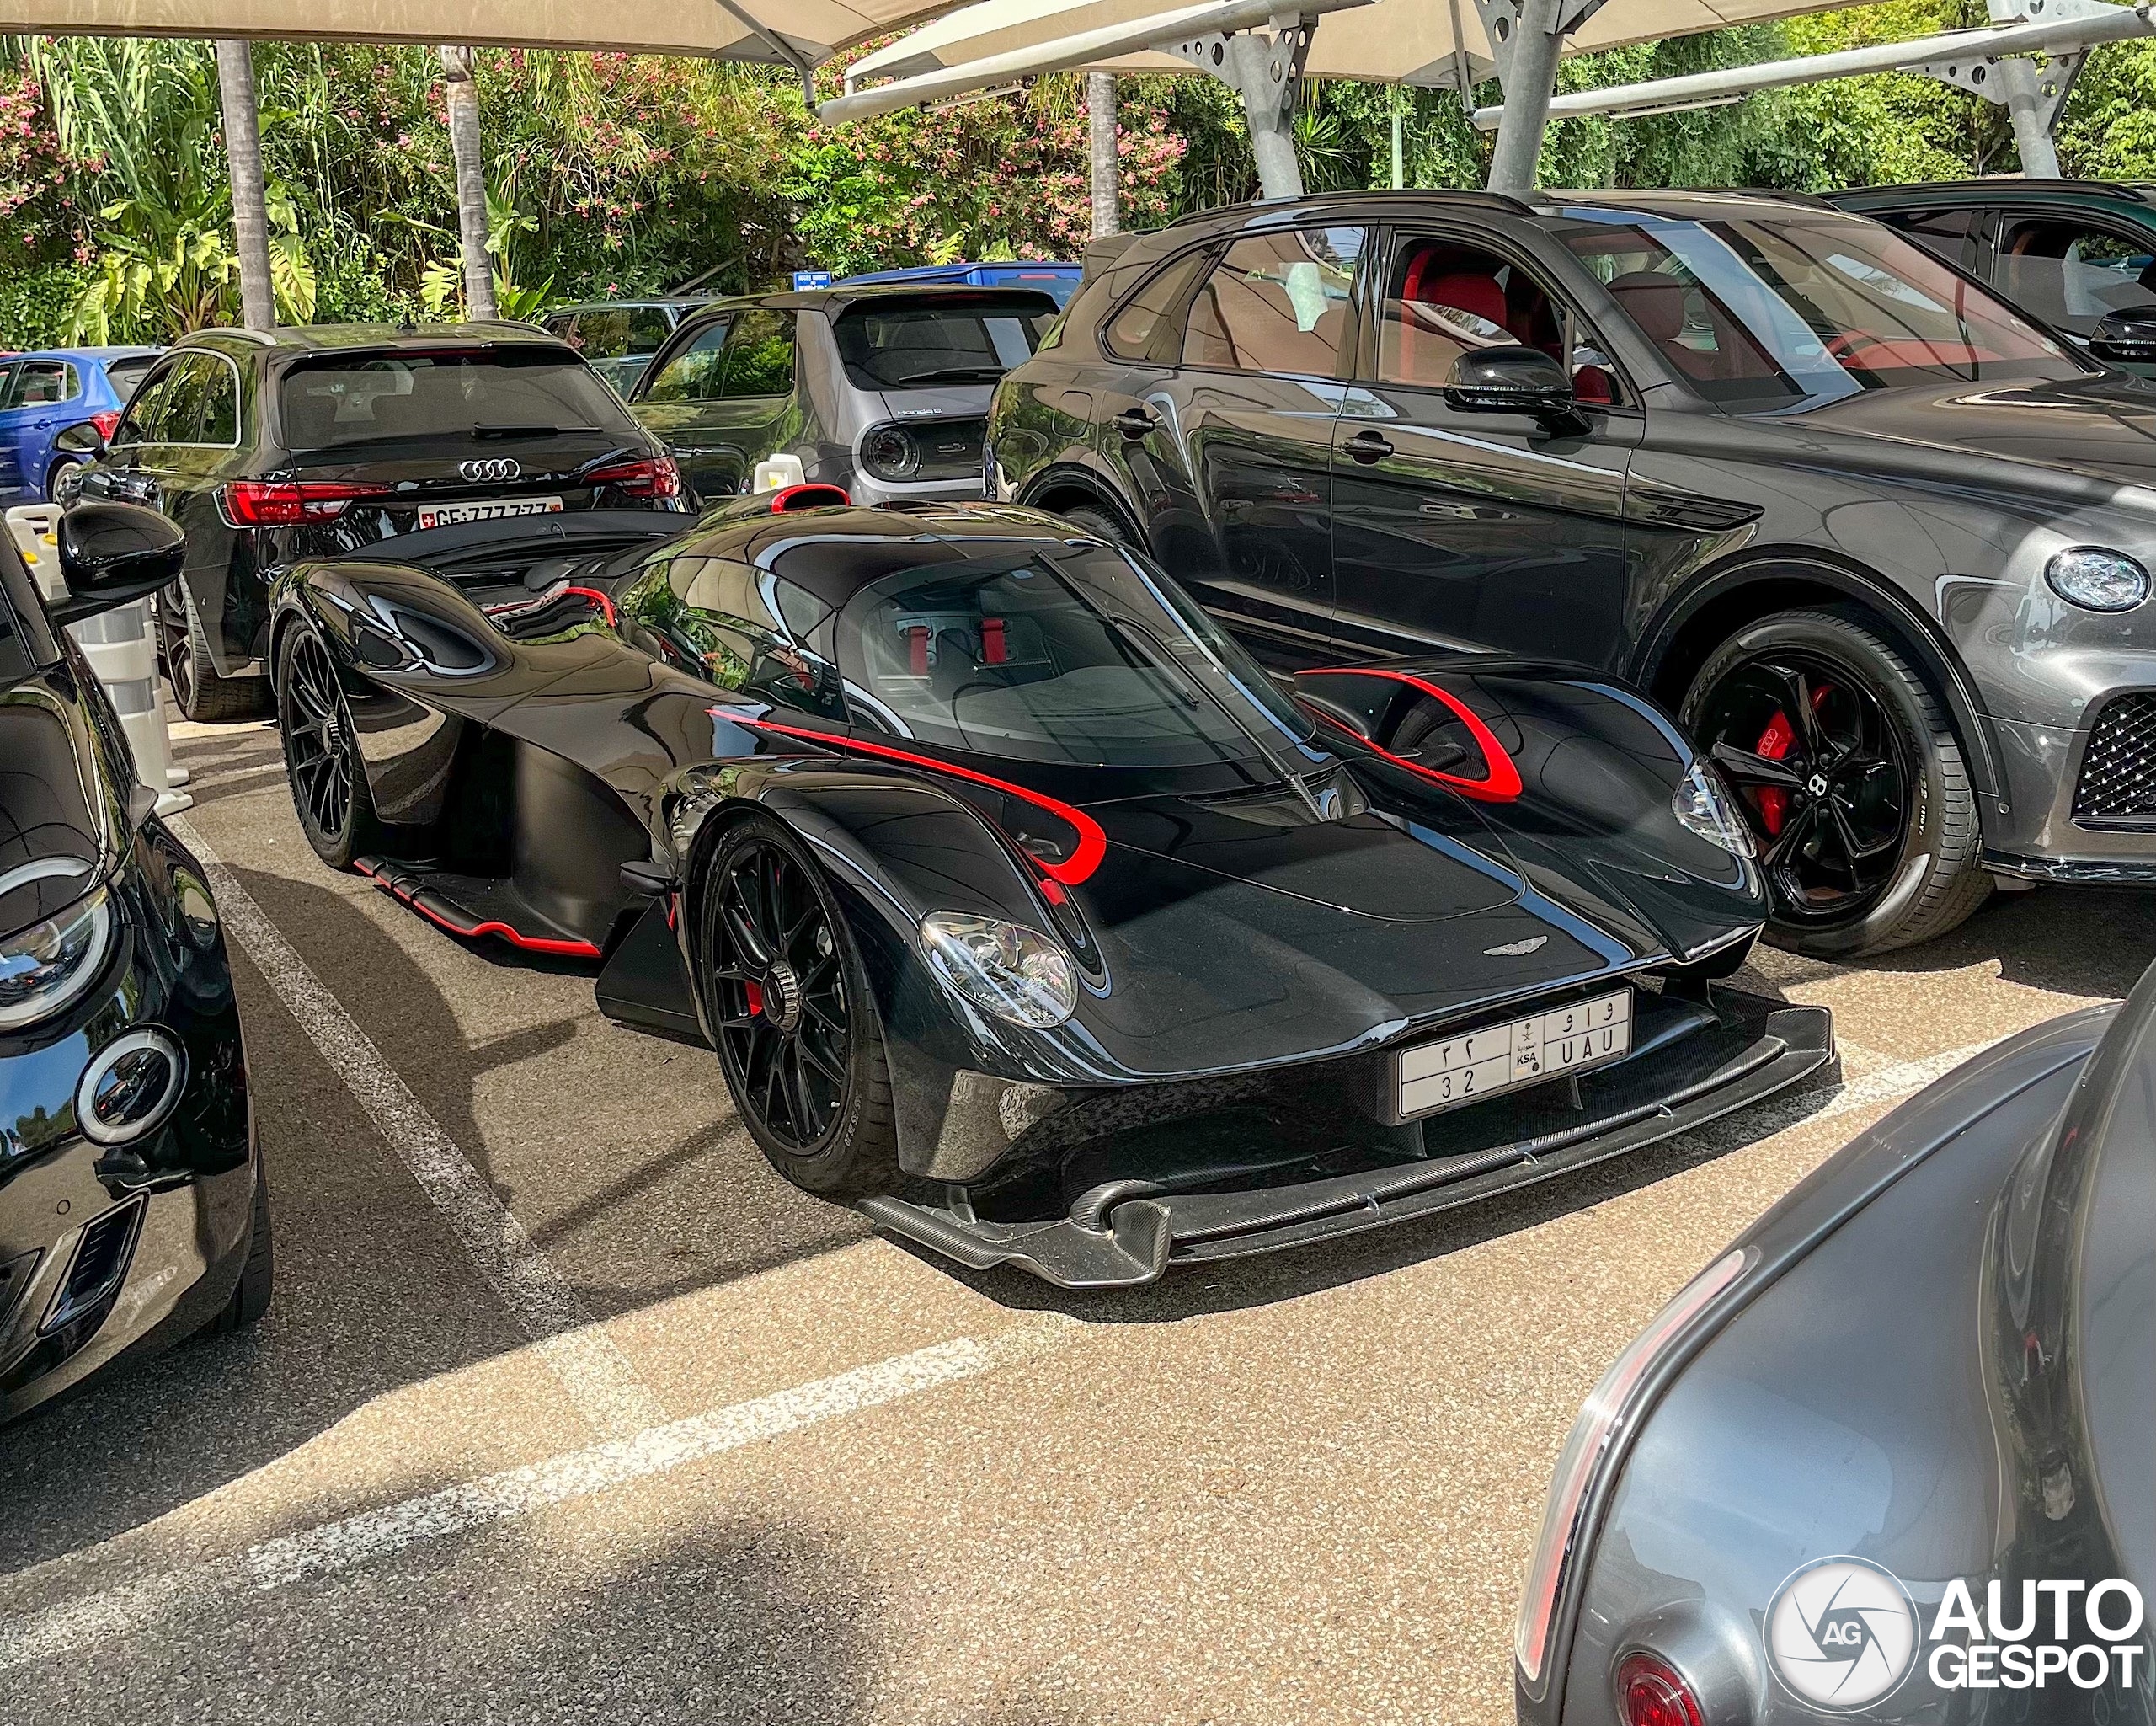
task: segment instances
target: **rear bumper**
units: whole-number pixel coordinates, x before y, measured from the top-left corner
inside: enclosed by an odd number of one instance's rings
[[[1835,1058],[1830,1015],[1824,1008],[1790,1007],[1717,988],[1705,1003],[1670,1001],[1668,1036],[1646,1035],[1633,1057],[1578,1077],[1577,1108],[1566,1080],[1393,1130],[1395,1157],[1311,1180],[1267,1182],[1265,1157],[1243,1151],[1241,1171],[1218,1164],[1159,1178],[1137,1172],[1102,1180],[1075,1197],[1065,1215],[1031,1219],[983,1218],[963,1195],[940,1205],[883,1195],[859,1200],[858,1208],[877,1223],[975,1269],[1008,1263],[1064,1288],[1100,1288],[1150,1283],[1171,1266],[1280,1250],[1452,1209],[1665,1140],[1792,1087],[1831,1066]]]

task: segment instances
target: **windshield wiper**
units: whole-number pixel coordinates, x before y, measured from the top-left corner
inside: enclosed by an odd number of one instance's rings
[[[888,384],[886,387],[902,388],[918,384],[941,382],[976,382],[997,380],[1003,377],[1006,369],[1000,366],[974,366],[946,368],[910,374]]]
[[[529,437],[602,432],[602,428],[589,425],[564,426],[547,424],[520,424],[492,425],[481,423],[472,425],[471,435],[480,438]]]

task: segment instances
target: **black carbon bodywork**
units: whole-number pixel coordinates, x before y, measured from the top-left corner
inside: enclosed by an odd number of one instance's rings
[[[0,938],[61,912],[94,879],[109,893],[113,928],[88,986],[56,1015],[0,1034],[0,1421],[11,1418],[77,1383],[123,1354],[155,1348],[216,1321],[232,1300],[248,1253],[259,1176],[244,1050],[221,928],[201,867],[149,810],[117,721],[72,644],[50,626],[11,547],[0,548],[0,882],[56,858],[83,864],[80,875],[35,879],[0,895]],[[161,1124],[125,1144],[93,1143],[79,1130],[75,1098],[87,1066],[121,1039],[154,1027],[184,1050],[184,1082]]]
[[[744,503],[635,558],[480,582],[358,558],[296,565],[277,588],[277,638],[304,624],[331,646],[381,817],[421,841],[360,867],[438,924],[596,961],[601,1008],[654,1034],[710,1040],[697,939],[707,858],[728,824],[754,810],[783,822],[820,866],[862,962],[890,1073],[904,1186],[864,1205],[886,1225],[978,1262],[1007,1257],[1065,1283],[1145,1280],[1177,1258],[1270,1247],[1431,1208],[1408,1187],[1464,1198],[1641,1143],[1797,1081],[1833,1059],[1824,1013],[1749,1003],[1708,985],[1737,965],[1764,915],[1755,869],[1677,820],[1671,798],[1693,763],[1684,739],[1636,692],[1579,668],[1486,658],[1308,676],[1295,693],[1316,726],[1297,760],[1303,790],[1235,751],[1172,768],[1074,765],[939,749],[723,686],[661,650],[614,606],[641,570],[675,564],[779,570],[831,609],[891,571],[970,557],[1052,555],[1100,543],[1053,516],[994,506],[786,512]],[[1641,1048],[1589,1079],[1438,1117],[1402,1120],[1391,1070],[1397,1050],[1433,1032],[1579,1002],[1620,980],[1637,989]],[[1075,966],[1077,1008],[1052,1029],[1022,1029],[969,1005],[924,962],[920,926],[931,911],[989,917],[1052,934]],[[1517,783],[1433,773],[1385,746],[1416,714],[1471,715]],[[1102,1259],[1096,1247],[1160,1210],[1157,1248]],[[1178,1197],[1135,1209],[1103,1184],[1141,1180]],[[1394,1196],[1337,1203],[1379,1171]]]

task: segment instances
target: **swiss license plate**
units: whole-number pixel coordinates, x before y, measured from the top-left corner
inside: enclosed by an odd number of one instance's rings
[[[418,511],[418,526],[422,530],[458,523],[561,512],[565,505],[560,496],[542,496],[525,499],[448,504],[421,507]]]
[[[1624,990],[1568,1006],[1406,1049],[1398,1056],[1399,1114],[1405,1119],[1476,1101],[1486,1096],[1616,1059],[1630,1050],[1631,991]]]

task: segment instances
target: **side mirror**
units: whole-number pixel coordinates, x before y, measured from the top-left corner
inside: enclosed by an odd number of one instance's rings
[[[2099,321],[2090,338],[2089,350],[2097,359],[2116,364],[2156,364],[2156,306],[2106,315]]]
[[[1538,350],[1521,345],[1505,345],[1462,353],[1454,363],[1443,391],[1448,404],[1458,411],[1526,414],[1545,418],[1572,416],[1577,408],[1571,377],[1560,362]]]
[[[52,446],[56,450],[95,460],[104,456],[109,448],[106,437],[93,422],[85,421],[67,427],[56,436]]]
[[[179,528],[165,516],[141,505],[94,500],[78,504],[61,516],[57,536],[60,567],[67,597],[47,607],[55,623],[70,624],[148,596],[180,576],[184,563],[184,541]]]

